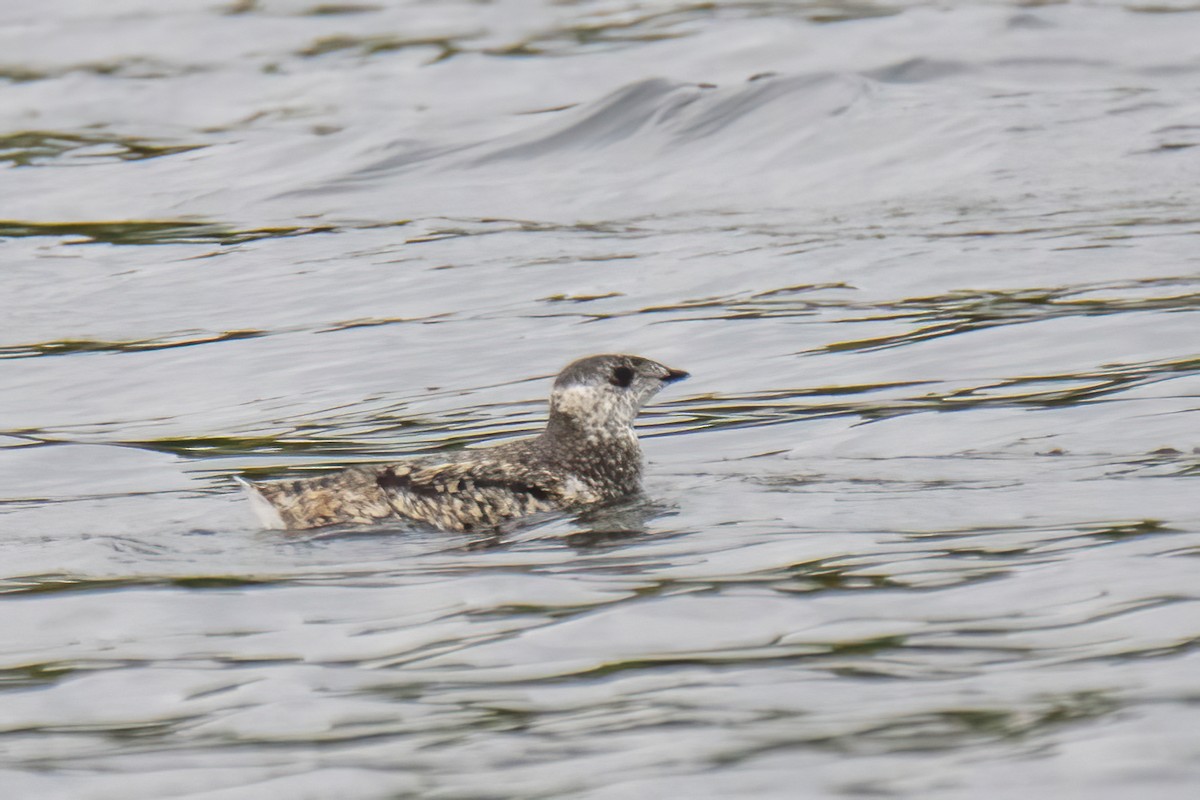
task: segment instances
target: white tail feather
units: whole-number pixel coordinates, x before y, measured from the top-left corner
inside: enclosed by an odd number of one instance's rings
[[[258,520],[267,529],[286,529],[286,525],[278,510],[258,489],[255,485],[235,475],[232,479],[241,486]]]

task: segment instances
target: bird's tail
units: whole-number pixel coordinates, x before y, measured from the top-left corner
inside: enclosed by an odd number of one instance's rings
[[[286,529],[287,526],[279,510],[260,490],[256,485],[240,477],[234,476],[233,480],[241,487],[250,503],[252,509],[261,524],[267,529]]]

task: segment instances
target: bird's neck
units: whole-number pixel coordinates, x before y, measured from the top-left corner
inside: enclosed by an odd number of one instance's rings
[[[540,438],[547,456],[565,470],[596,487],[610,487],[614,496],[636,491],[640,484],[642,456],[637,437],[631,425],[618,423],[602,426],[583,425],[571,415],[552,412],[547,426]]]

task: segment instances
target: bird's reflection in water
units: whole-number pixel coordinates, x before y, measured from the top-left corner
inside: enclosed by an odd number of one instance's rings
[[[570,530],[562,533],[539,530],[565,520],[561,514],[548,514],[531,522],[528,518],[517,524],[482,535],[463,546],[465,550],[485,550],[510,545],[518,541],[557,539],[573,548],[585,550],[615,545],[641,537],[665,534],[669,531],[656,531],[651,526],[655,520],[678,513],[675,506],[639,494],[582,511],[569,522]]]

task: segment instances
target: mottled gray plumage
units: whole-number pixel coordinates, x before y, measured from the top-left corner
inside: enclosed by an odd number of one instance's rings
[[[687,373],[632,355],[596,355],[577,360],[561,372],[554,383],[547,426],[539,436],[486,448],[412,459],[387,465],[356,467],[314,478],[245,485],[263,523],[275,527],[302,529],[337,524],[364,524],[391,518],[413,520],[446,530],[465,531],[494,529],[502,523],[539,512],[568,509],[619,498],[639,490],[643,457],[632,424],[640,408],[667,383],[687,377]]]

